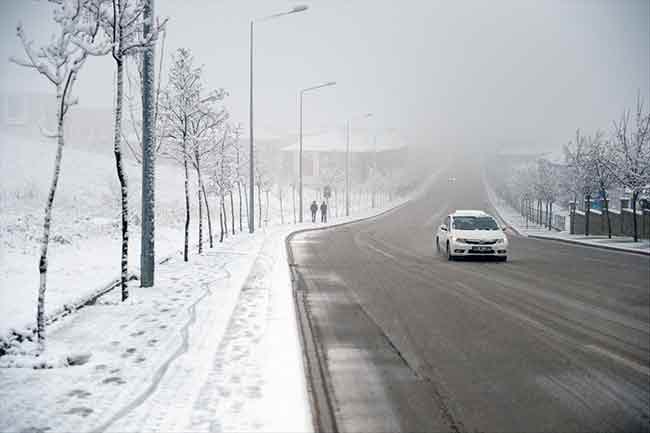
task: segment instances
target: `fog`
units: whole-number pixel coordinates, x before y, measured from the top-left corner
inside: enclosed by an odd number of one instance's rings
[[[575,129],[609,128],[625,107],[632,107],[638,93],[650,100],[650,3],[646,1],[465,1],[461,2],[429,1],[316,0],[308,3],[309,11],[255,24],[255,112],[257,136],[295,136],[298,125],[298,90],[332,80],[338,84],[305,96],[304,123],[306,131],[341,128],[347,120],[371,111],[375,116],[363,122],[365,128],[397,128],[410,144],[429,148],[477,146],[489,149],[508,146],[556,149],[570,139]],[[198,63],[204,64],[207,87],[222,87],[230,92],[226,102],[233,120],[248,124],[248,74],[249,20],[292,8],[294,3],[269,1],[156,0],[157,14],[169,18],[166,53],[184,46],[192,50]],[[36,73],[9,63],[7,57],[23,53],[14,29],[19,20],[36,39],[47,37],[50,15],[46,1],[2,0],[0,15],[1,92],[14,92],[19,89],[37,92],[51,92],[48,82]],[[82,107],[112,107],[113,70],[112,58],[92,59],[82,71],[76,89]]]

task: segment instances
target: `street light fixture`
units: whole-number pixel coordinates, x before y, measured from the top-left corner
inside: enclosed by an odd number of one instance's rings
[[[291,14],[306,11],[309,7],[306,5],[298,5],[287,11],[274,14],[264,17],[256,19],[250,20],[250,76],[249,87],[250,91],[249,110],[249,208],[248,216],[249,222],[249,232],[254,234],[254,138],[253,115],[253,29],[255,21],[261,22]]]
[[[303,223],[303,176],[302,172],[303,160],[303,98],[304,93],[325,87],[333,86],[337,83],[333,81],[300,90],[299,115],[300,120],[299,121],[299,222]]]
[[[346,140],[345,179],[346,177],[345,186],[345,194],[346,216],[349,216],[350,212],[350,187],[351,189],[350,180],[350,145],[351,125],[351,121],[349,118],[346,124]],[[373,116],[372,112],[364,115],[360,118],[369,118]]]

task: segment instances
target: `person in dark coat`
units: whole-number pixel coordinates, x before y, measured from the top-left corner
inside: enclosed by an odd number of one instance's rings
[[[316,220],[316,216],[318,209],[318,205],[315,200],[314,200],[310,206],[310,208],[312,216],[312,222],[315,222]]]
[[[321,222],[326,223],[327,221],[327,205],[325,201],[323,201],[320,206],[321,216]]]

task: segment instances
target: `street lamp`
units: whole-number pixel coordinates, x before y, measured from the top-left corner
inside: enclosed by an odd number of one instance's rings
[[[303,158],[303,97],[304,93],[325,87],[334,86],[337,82],[329,82],[314,86],[300,90],[299,115],[300,120],[299,121],[299,222],[303,223],[303,176],[302,174]]]
[[[346,212],[346,216],[349,216],[350,212],[350,153],[350,146],[351,124],[351,120],[349,119],[346,124],[346,143],[345,178],[346,178],[345,185],[345,196]],[[367,113],[361,117],[364,118],[369,118],[373,116],[373,113]]]
[[[261,22],[291,14],[306,11],[309,7],[305,5],[298,5],[287,11],[274,14],[264,17],[256,19],[250,20],[250,79],[249,122],[249,210],[248,214],[249,220],[249,233],[254,233],[254,151],[253,106],[253,28],[256,21]]]

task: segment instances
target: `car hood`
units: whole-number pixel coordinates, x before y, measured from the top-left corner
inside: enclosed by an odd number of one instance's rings
[[[507,236],[500,230],[453,230],[452,235],[458,238],[461,238],[477,240],[486,240],[503,239]]]

